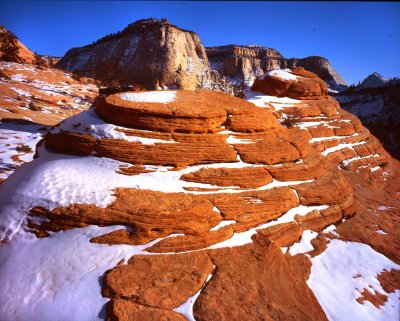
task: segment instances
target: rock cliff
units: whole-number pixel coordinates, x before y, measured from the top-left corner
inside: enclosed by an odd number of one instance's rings
[[[357,116],[368,129],[379,139],[386,149],[394,157],[400,160],[400,115],[399,111],[400,99],[400,81],[395,79],[389,80],[386,82],[381,82],[381,78],[369,77],[362,82],[361,86],[352,87],[340,93],[334,94],[334,96],[341,104],[342,108]]]
[[[294,67],[298,66],[303,68],[316,74],[327,83],[330,88],[334,90],[344,90],[347,86],[344,81],[331,65],[328,60],[322,57],[312,56],[300,59],[296,58],[287,59],[274,49],[264,47],[256,45],[228,45],[217,47],[207,47],[206,50],[211,67],[219,72],[222,76],[226,76],[230,81],[236,85],[244,84],[247,86],[251,86],[256,78],[268,71],[276,69],[283,69],[289,67]]]
[[[83,76],[97,79],[112,85],[140,85],[150,89],[156,89],[173,86],[177,88],[192,89],[209,86],[211,82],[211,75],[207,56],[197,33],[181,29],[171,24],[166,20],[147,19],[138,21],[129,25],[121,32],[103,37],[92,44],[84,47],[71,49],[66,54],[56,65],[59,68],[79,74]]]
[[[255,45],[244,46],[230,45],[226,46],[212,47],[206,47],[206,52],[212,69],[217,71],[222,75],[227,77],[230,81],[236,85],[244,83],[247,85],[251,85],[255,79],[266,71],[275,69],[286,68],[286,59],[276,50]]]
[[[347,88],[347,84],[332,66],[329,61],[325,58],[317,56],[311,56],[304,58],[294,58],[288,59],[287,64],[288,67],[302,67],[305,69],[314,73],[323,80],[327,83],[329,88],[336,91],[341,91]]]

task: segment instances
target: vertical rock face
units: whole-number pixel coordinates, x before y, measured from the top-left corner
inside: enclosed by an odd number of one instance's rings
[[[4,61],[22,63],[29,63],[33,64],[38,63],[44,63],[41,58],[34,53],[21,43],[16,36],[5,28],[4,26],[0,25],[0,60]]]
[[[277,51],[273,49],[255,45],[242,46],[234,45],[226,45],[228,46],[210,47],[205,48],[211,65],[211,68],[217,71],[222,75],[226,77],[235,84],[240,84],[244,82],[245,85],[251,85],[256,77],[262,75],[265,71],[282,68],[286,68],[286,62],[284,57]]]
[[[360,86],[343,91],[334,95],[344,109],[357,116],[362,122],[381,142],[389,153],[395,158],[400,159],[400,116],[399,112],[400,98],[400,81],[393,79],[387,81],[385,84],[379,76],[371,75],[364,80]]]
[[[331,89],[340,91],[347,87],[346,83],[341,77],[334,69],[331,65],[329,61],[325,58],[317,56],[312,56],[301,59],[295,58],[287,60],[288,67],[302,67],[307,70],[312,72],[325,81]]]
[[[156,89],[166,86],[175,86],[186,89],[193,89],[207,86],[210,82],[210,70],[206,54],[198,35],[193,32],[181,29],[172,25],[166,20],[147,19],[138,21],[129,25],[122,31],[116,34],[109,35],[98,40],[94,44],[79,48],[73,48],[57,63],[57,67],[89,77],[101,80],[108,84],[119,85],[132,85],[139,84],[148,88]]]
[[[331,65],[328,60],[322,57],[312,56],[300,59],[296,58],[287,59],[274,49],[253,45],[242,46],[236,45],[226,45],[228,46],[211,47],[207,47],[206,50],[212,69],[216,70],[223,76],[225,76],[235,84],[243,84],[248,86],[253,84],[254,80],[265,72],[272,70],[298,66],[314,73],[326,82],[331,89],[338,90],[342,90],[347,87],[346,83],[334,69]]]

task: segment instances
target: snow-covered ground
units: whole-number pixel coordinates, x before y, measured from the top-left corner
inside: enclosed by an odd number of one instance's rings
[[[0,179],[5,179],[19,166],[25,162],[28,162],[32,160],[35,150],[36,145],[46,132],[48,127],[42,125],[17,123],[13,122],[0,122]]]
[[[384,256],[365,244],[353,242],[346,242],[338,240],[331,240],[326,250],[321,254],[311,259],[312,263],[310,278],[307,282],[324,310],[330,321],[353,321],[357,320],[374,321],[398,321],[400,308],[399,304],[400,294],[400,290],[390,293],[385,292],[377,279],[377,275],[384,271],[389,271],[392,269],[400,269],[400,266],[394,263]],[[378,309],[368,301],[364,301],[362,305],[355,300],[361,297],[364,290],[366,290],[373,294],[377,292],[388,296],[387,302]]]

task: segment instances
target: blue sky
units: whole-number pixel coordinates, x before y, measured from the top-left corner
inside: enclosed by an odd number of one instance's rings
[[[60,1],[4,1],[0,2],[0,23],[15,33],[24,44],[34,51],[43,54],[62,56],[69,48],[86,45],[107,34],[121,30],[128,24],[139,19],[152,17],[157,18],[167,17],[171,23],[183,28],[197,32],[205,46],[232,44],[258,44],[277,49],[287,58],[317,55],[328,58],[334,67],[349,84],[355,83],[376,71],[388,77],[400,76],[400,3],[363,2],[234,2],[148,1],[144,2],[128,1],[91,1],[87,2],[75,1],[64,2]]]

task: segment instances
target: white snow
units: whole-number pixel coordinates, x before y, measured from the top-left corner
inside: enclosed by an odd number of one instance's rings
[[[319,233],[309,230],[305,230],[307,231],[304,231],[301,237],[300,242],[295,243],[290,247],[289,252],[292,256],[293,256],[299,253],[305,253],[310,251],[314,249],[312,245],[311,244],[311,240],[315,238],[318,234]]]
[[[170,103],[174,101],[176,96],[176,91],[150,91],[146,92],[133,92],[123,93],[119,94],[119,97],[124,100],[136,102],[159,103]]]
[[[251,139],[243,139],[237,138],[232,135],[229,135],[229,136],[226,140],[227,143],[231,145],[236,144],[251,144],[255,143],[255,141]]]
[[[366,144],[366,142],[364,141],[360,142],[354,143],[341,143],[335,146],[328,148],[324,151],[322,153],[323,156],[326,156],[331,153],[345,148],[349,148],[354,146]]]
[[[380,206],[376,209],[381,210],[391,210],[389,209],[394,208],[396,207],[384,206]]]
[[[334,230],[336,230],[336,226],[333,224],[330,225],[323,230],[322,233],[330,233],[337,237],[339,237],[339,234]]]
[[[22,231],[10,242],[0,247],[0,275],[2,295],[0,297],[0,314],[2,320],[75,320],[84,321],[105,320],[104,304],[109,300],[101,296],[101,278],[106,271],[114,267],[123,258],[126,262],[133,254],[148,254],[143,250],[157,241],[142,246],[116,245],[112,246],[90,243],[90,238],[118,229],[124,228],[123,226],[103,227],[90,226],[85,228],[78,228],[62,232],[52,233],[51,237],[38,239],[34,235]]]
[[[31,94],[30,93],[18,88],[12,87],[11,88],[11,89],[19,94],[19,95],[27,97],[31,97]]]
[[[210,229],[210,231],[214,231],[218,230],[223,227],[226,226],[231,225],[237,222],[234,220],[224,220],[222,221],[217,225]]]
[[[381,156],[378,154],[372,154],[374,155],[370,155],[364,156],[362,157],[358,156],[348,159],[344,160],[342,163],[346,166],[352,162],[358,160],[364,159],[375,158]],[[375,166],[378,168],[373,171],[375,171],[381,167],[379,166]],[[373,172],[372,168],[371,171],[372,172]]]
[[[28,162],[32,160],[36,145],[46,132],[47,128],[46,126],[33,124],[23,124],[12,122],[0,123],[0,178],[5,179],[13,172],[15,168],[21,164],[14,159],[18,155],[19,159],[24,162]],[[17,152],[16,147],[26,145],[31,148],[32,152]],[[42,131],[38,129],[43,129]]]
[[[267,72],[262,76],[259,78],[263,80],[266,76],[273,76],[286,80],[297,80],[298,78],[298,76],[292,74],[290,70],[291,69],[278,69],[276,70],[272,70]]]
[[[90,109],[68,118],[61,122],[58,126],[51,130],[51,133],[56,134],[66,131],[75,133],[88,134],[98,139],[104,138],[125,140],[129,142],[138,142],[147,145],[153,145],[156,143],[174,143],[174,140],[166,140],[150,138],[145,138],[143,137],[125,134],[122,130],[129,130],[129,128],[114,125],[107,123],[100,118],[95,111],[94,108],[90,108]]]
[[[294,221],[295,215],[299,215],[303,216],[310,212],[314,210],[321,210],[329,207],[325,205],[311,206],[305,206],[301,205],[291,209],[277,219],[240,233],[235,233],[231,238],[220,243],[215,244],[209,247],[209,249],[213,249],[227,247],[232,247],[239,246],[247,244],[252,243],[251,237],[256,234],[258,229],[262,229],[279,224],[286,223]]]
[[[367,245],[353,242],[345,242],[338,240],[331,240],[326,250],[321,254],[311,259],[312,263],[311,272],[309,279],[307,283],[314,293],[330,321],[353,321],[357,320],[370,321],[384,320],[387,321],[398,321],[400,290],[388,294],[384,291],[376,277],[380,273],[384,270],[399,269],[400,267],[381,254],[375,251]],[[373,306],[370,302],[364,301],[362,305],[355,300],[360,297],[365,288],[374,294],[377,291],[388,296],[388,301],[378,309]]]
[[[384,231],[380,229],[375,232],[382,235],[384,235],[388,234]]]
[[[287,108],[294,107],[303,101],[285,97],[279,97],[266,95],[262,93],[258,92],[254,92],[248,89],[244,90],[245,100],[250,102],[259,107],[264,108],[268,107],[269,105],[274,106],[275,110],[279,110],[283,108]]]

